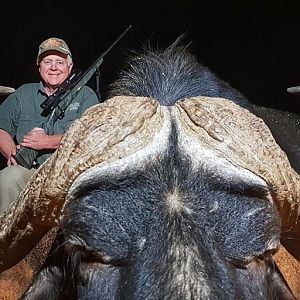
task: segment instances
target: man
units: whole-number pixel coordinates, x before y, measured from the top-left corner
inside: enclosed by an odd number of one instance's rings
[[[63,134],[73,121],[81,116],[86,109],[98,103],[97,95],[91,88],[84,86],[74,98],[66,110],[63,117],[56,122],[53,129],[54,134],[50,135],[43,129],[43,124],[47,118],[41,115],[42,111],[41,105],[47,97],[55,93],[63,82],[67,79],[71,72],[73,65],[71,52],[64,40],[53,37],[46,40],[40,44],[37,59],[37,64],[41,80],[39,83],[28,83],[21,86],[0,105],[0,151],[7,161],[7,167],[0,171],[0,213],[4,211],[8,206],[12,202],[16,199],[20,192],[26,184],[29,178],[35,171],[59,146]],[[15,157],[17,150],[22,147],[28,147],[38,151],[38,155],[36,161],[36,165],[29,169],[18,165]]]

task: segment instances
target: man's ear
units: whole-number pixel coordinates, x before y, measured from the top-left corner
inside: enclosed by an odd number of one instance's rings
[[[69,72],[70,74],[73,68],[73,63],[71,63],[69,67]]]

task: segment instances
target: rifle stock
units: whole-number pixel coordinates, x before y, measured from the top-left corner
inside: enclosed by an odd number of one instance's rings
[[[41,114],[42,116],[46,116],[46,120],[42,127],[47,134],[54,134],[52,133],[54,123],[63,116],[66,109],[81,89],[90,79],[98,69],[102,63],[104,59],[104,57],[115,45],[129,30],[133,26],[129,25],[117,39],[108,47],[106,51],[101,54],[96,60],[87,70],[83,75],[76,73],[75,76],[72,73],[66,84],[57,93],[49,97],[43,102],[41,106],[43,110]],[[14,158],[18,164],[29,169],[33,167],[34,162],[36,159],[39,152],[33,149],[25,147],[21,147],[17,152]]]
[[[38,151],[35,150],[30,148],[22,147],[17,151],[17,152],[15,156],[14,157],[17,163],[22,166],[28,169],[31,169],[38,154]]]

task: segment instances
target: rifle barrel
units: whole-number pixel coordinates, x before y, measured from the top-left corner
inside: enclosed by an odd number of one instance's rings
[[[123,32],[109,47],[102,55],[104,57],[115,45],[116,44],[120,41],[118,40],[121,40],[124,35],[131,29],[132,25],[129,25]]]
[[[96,60],[88,69],[83,75],[82,78],[86,78],[85,83],[86,84],[87,82],[93,75],[102,63],[103,61],[104,56],[118,43],[127,32],[131,29],[132,25],[129,25],[115,41],[99,56]]]
[[[102,63],[105,55],[115,46],[118,41],[129,31],[132,26],[133,25],[129,25],[115,41],[101,54],[89,68],[85,71],[83,75],[80,76],[74,84],[72,88],[65,92],[61,97],[61,98],[66,99],[71,99],[75,97],[76,95],[81,89],[90,79],[94,74]],[[64,102],[66,101],[61,101]]]

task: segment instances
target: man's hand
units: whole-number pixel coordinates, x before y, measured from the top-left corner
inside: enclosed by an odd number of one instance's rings
[[[19,165],[18,164],[15,159],[14,157],[15,153],[14,155],[10,156],[7,162],[7,166],[15,165]]]
[[[48,139],[47,141],[48,136],[44,130],[44,129],[36,127],[35,127],[24,136],[23,140],[20,144],[21,146],[31,148],[35,150],[39,150],[47,148]]]
[[[10,149],[10,154],[7,159],[7,166],[16,165],[17,165],[17,163],[14,157],[16,154],[16,146],[14,145],[15,146]]]
[[[24,136],[23,140],[20,144],[20,146],[25,147],[31,148],[35,150],[50,149],[56,149],[60,146],[60,142],[62,137],[62,135],[48,135],[44,130],[44,129],[37,127],[35,127]]]

